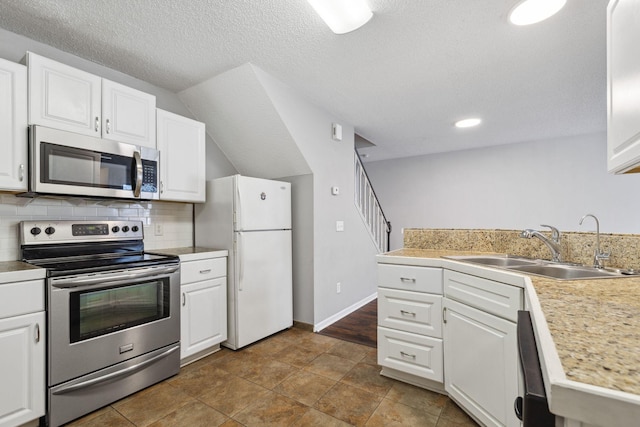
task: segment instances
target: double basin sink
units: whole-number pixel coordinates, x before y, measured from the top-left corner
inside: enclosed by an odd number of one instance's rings
[[[637,274],[638,272],[631,270],[627,270],[607,268],[598,268],[575,264],[547,261],[507,255],[469,255],[465,256],[448,256],[444,258],[459,261],[505,269],[512,271],[552,278],[558,280],[577,280],[588,279],[619,278]]]

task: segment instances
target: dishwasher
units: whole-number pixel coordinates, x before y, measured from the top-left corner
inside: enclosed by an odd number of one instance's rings
[[[529,311],[523,311],[518,311],[517,330],[518,351],[520,360],[523,377],[524,389],[523,396],[517,397],[514,403],[514,408],[516,415],[522,422],[522,427],[554,427],[555,423],[555,416],[549,411],[548,402],[546,396],[533,328]]]

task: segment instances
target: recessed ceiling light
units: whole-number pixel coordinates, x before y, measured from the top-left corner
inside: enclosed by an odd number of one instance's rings
[[[338,34],[342,34],[350,32],[359,28],[370,20],[373,15],[365,0],[307,0],[334,33]]]
[[[470,118],[466,119],[460,120],[454,123],[455,127],[460,128],[464,128],[473,127],[478,125],[482,122],[480,118]]]
[[[566,0],[523,0],[513,8],[509,15],[510,22],[520,26],[533,24],[544,20],[554,15],[566,4]]]

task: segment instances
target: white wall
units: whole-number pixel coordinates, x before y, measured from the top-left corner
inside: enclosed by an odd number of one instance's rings
[[[342,312],[374,295],[377,290],[375,260],[376,249],[354,205],[354,128],[331,114],[311,104],[292,90],[266,73],[256,68],[256,72],[286,126],[313,172],[313,252],[314,276],[313,293],[314,325],[320,325]],[[338,142],[331,139],[331,122],[341,123],[343,127],[343,141]],[[345,232],[336,232],[337,220],[344,221]],[[340,196],[331,195],[331,186],[340,187]],[[337,295],[336,288],[337,281],[341,283],[342,292]]]
[[[292,232],[293,296],[293,320],[312,325],[314,324],[314,232],[314,203],[313,174],[279,178],[279,180],[290,182],[292,186]]]
[[[593,231],[596,227],[590,218],[581,227],[578,223],[583,214],[592,213],[600,218],[601,232],[640,234],[640,175],[609,175],[606,170],[606,133],[587,135],[399,159],[366,163],[365,166],[384,210],[393,227],[391,242],[392,249],[402,247],[401,228],[483,228],[512,229],[539,228],[539,224],[550,224],[566,231]]]

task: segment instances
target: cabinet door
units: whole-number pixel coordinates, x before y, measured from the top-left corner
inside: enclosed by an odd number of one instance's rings
[[[622,173],[627,172],[640,172],[640,101],[637,96],[637,89],[640,85],[640,57],[637,53],[637,42],[640,37],[640,3],[634,0],[614,0],[609,2],[607,10],[607,40],[608,134],[608,172]]]
[[[518,396],[518,370],[516,324],[486,313],[449,299],[445,297],[444,336],[445,370],[445,388],[451,397],[480,420],[485,426],[519,426],[520,422],[515,415],[513,408],[514,399]]]
[[[0,157],[0,190],[27,190],[27,179],[26,175],[27,159],[27,70],[25,66],[2,59],[0,59],[0,145],[2,153]]]
[[[227,318],[226,277],[224,277],[181,286],[182,297],[181,320],[181,358],[185,358],[227,340]]]
[[[43,416],[45,412],[45,318],[45,312],[31,314],[13,317],[0,320],[0,376],[0,427],[20,425]]]
[[[116,141],[149,147],[156,149],[156,97],[137,90],[108,80],[102,79],[102,137]]]
[[[101,78],[91,74],[29,52],[27,56],[29,95],[29,123],[94,136],[100,136],[101,110]]]
[[[161,190],[160,197],[163,200],[194,202],[205,202],[206,173],[205,168],[206,161],[205,142],[205,124],[165,111],[157,109],[157,136],[158,148],[161,152],[160,157],[160,186]]]

